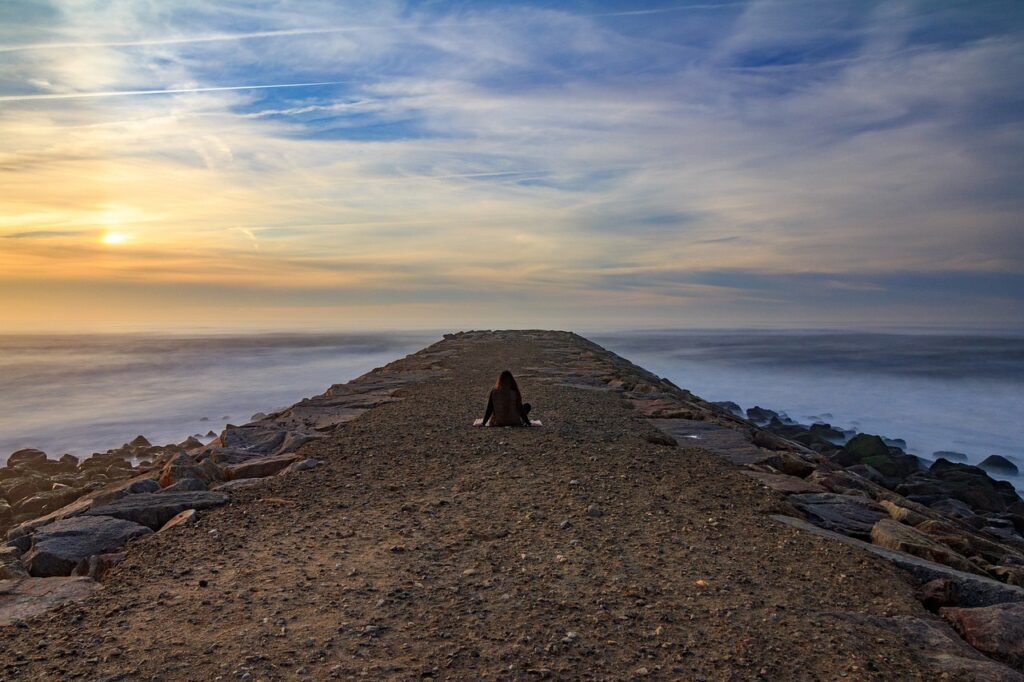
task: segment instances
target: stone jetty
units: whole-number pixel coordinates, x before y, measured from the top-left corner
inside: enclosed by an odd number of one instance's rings
[[[0,547],[0,680],[389,679],[1024,680],[1020,633],[1024,627],[1024,509],[1018,496],[980,469],[942,459],[928,468],[894,444],[868,435],[847,439],[825,428],[794,432],[768,411],[739,415],[728,405],[712,404],[573,333],[546,330],[453,333],[430,347],[249,424],[227,427],[215,440],[154,447],[143,438],[80,462],[28,450],[15,454],[0,474],[0,520],[8,544]],[[502,369],[512,369],[542,428],[475,428],[490,386]]]

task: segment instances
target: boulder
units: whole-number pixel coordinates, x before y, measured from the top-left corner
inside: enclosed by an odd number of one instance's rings
[[[104,491],[92,497],[91,508],[100,507],[130,495],[160,491],[160,486],[152,476],[143,475],[135,478],[120,482],[107,487]]]
[[[880,500],[879,503],[889,514],[892,519],[899,522],[907,525],[914,526],[928,520],[926,516],[905,507],[900,506],[888,500]]]
[[[183,479],[190,478],[198,479],[208,483],[225,479],[225,474],[221,467],[209,460],[195,461],[187,454],[182,452],[167,461],[160,474],[159,481],[160,488],[165,488]]]
[[[823,493],[827,492],[822,486],[794,476],[783,474],[755,471],[743,471],[744,474],[756,480],[760,483],[778,492],[788,495],[802,493]]]
[[[80,463],[78,458],[70,454],[64,454],[58,460],[65,470],[69,471],[76,471]]]
[[[930,504],[929,507],[938,512],[946,516],[953,518],[964,519],[976,516],[975,512],[964,502],[960,500],[952,498],[942,498]]]
[[[918,598],[928,610],[935,612],[944,607],[957,606],[959,599],[959,587],[957,583],[948,579],[937,578],[929,581],[920,586],[917,591]]]
[[[4,499],[0,497],[0,531],[7,527],[12,521],[14,514],[11,505]]]
[[[805,478],[815,471],[816,467],[812,464],[797,455],[790,452],[780,451],[782,452],[775,452],[770,456],[758,462],[760,464],[765,464],[784,474],[801,478]]]
[[[37,577],[68,576],[82,560],[94,555],[107,553],[119,548],[132,539],[151,533],[150,529],[133,522],[106,516],[80,516],[54,522],[37,530],[33,536],[31,548],[22,559],[31,575]]]
[[[144,436],[140,435],[128,443],[128,446],[132,448],[148,448],[153,446]]]
[[[196,478],[184,478],[161,490],[162,493],[209,490],[209,486],[203,481]]]
[[[981,468],[1001,474],[1006,475],[1017,475],[1019,470],[1016,464],[1005,457],[998,455],[991,455],[978,464]]]
[[[1010,565],[1012,566],[994,566],[989,572],[1002,581],[1008,584],[1020,587],[1024,587],[1024,566]]]
[[[321,463],[320,461],[314,458],[305,458],[291,464],[283,470],[281,471],[279,475],[286,475],[302,471],[312,470],[318,467]]]
[[[859,434],[853,438],[837,453],[832,457],[832,461],[841,466],[846,467],[862,464],[870,466],[887,478],[901,480],[912,473],[919,470],[920,466],[918,459],[911,455],[907,455],[898,451],[894,452],[879,435]]]
[[[295,453],[253,459],[247,462],[226,466],[225,470],[229,480],[249,478],[259,478],[273,475],[302,458],[301,456]]]
[[[1024,671],[1024,603],[1007,603],[978,608],[943,608],[939,612],[971,646],[994,659],[1001,661],[1019,670]]]
[[[1000,512],[1006,510],[1011,504],[1021,501],[1012,484],[1005,481],[995,481],[981,468],[969,465],[950,462],[944,459],[939,459],[930,466],[929,473],[941,482],[947,497],[952,497],[963,501],[976,511],[991,512]]]
[[[0,580],[18,579],[29,577],[27,570],[20,559],[21,553],[16,547],[6,546],[0,547]]]
[[[968,456],[964,453],[953,451],[937,451],[933,452],[933,458],[935,459],[944,458],[951,461],[958,461],[965,462],[968,460]]]
[[[151,493],[144,493],[125,497],[108,505],[88,510],[85,515],[98,516],[108,516],[129,521],[157,530],[177,514],[188,509],[204,509],[224,505],[230,500],[225,493],[209,491],[189,491],[191,492]]]
[[[829,493],[806,493],[793,495],[787,499],[791,504],[805,514],[810,522],[817,526],[855,537],[867,538],[871,535],[872,529],[879,520],[888,518],[888,514],[880,505],[869,499],[858,496]]]
[[[17,503],[13,508],[15,515],[29,515],[33,517],[43,515],[60,508],[72,502],[82,495],[83,490],[66,487],[62,487],[38,493]]]
[[[29,578],[0,581],[0,627],[8,626],[15,622],[26,620],[70,601],[76,601],[84,598],[101,588],[99,584],[90,578],[78,577],[60,577],[56,578]]]
[[[40,450],[32,448],[27,448],[16,451],[7,458],[6,466],[10,468],[25,464],[36,463],[46,461],[47,457],[46,453]]]
[[[51,488],[51,484],[48,479],[44,477],[26,473],[22,476],[0,482],[0,494],[9,504],[14,505],[22,500]]]
[[[767,424],[773,419],[779,419],[779,414],[772,410],[758,406],[755,406],[746,410],[747,419],[755,423],[762,424]]]
[[[978,569],[964,557],[945,545],[941,544],[918,530],[905,525],[886,517],[876,523],[870,533],[871,542],[885,548],[903,552],[952,567],[958,570],[970,572]]]

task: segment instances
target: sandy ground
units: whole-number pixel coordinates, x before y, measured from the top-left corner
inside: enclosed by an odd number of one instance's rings
[[[381,678],[506,679],[631,679],[736,680],[933,679],[898,637],[830,614],[849,612],[929,618],[913,597],[913,589],[895,569],[854,549],[807,536],[764,518],[783,503],[706,450],[650,443],[651,426],[616,393],[571,388],[545,380],[532,368],[557,365],[560,354],[533,342],[479,341],[448,357],[409,358],[405,366],[441,366],[438,378],[402,390],[402,401],[375,408],[304,449],[325,466],[233,492],[231,506],[203,514],[199,523],[137,542],[94,597],[0,632],[0,679],[177,680]],[[528,429],[472,429],[498,371],[508,368],[521,377],[521,388],[545,427]]]

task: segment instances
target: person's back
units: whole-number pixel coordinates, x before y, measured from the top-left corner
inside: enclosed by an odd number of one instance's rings
[[[522,403],[519,392],[509,388],[492,388],[490,395],[493,412],[490,421],[490,426],[517,426],[523,424]]]

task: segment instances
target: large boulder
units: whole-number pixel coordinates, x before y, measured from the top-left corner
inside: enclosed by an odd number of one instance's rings
[[[295,453],[286,454],[254,459],[246,462],[225,467],[228,480],[268,477],[275,474],[302,458],[302,456]]]
[[[952,567],[961,571],[972,572],[979,570],[970,561],[950,548],[936,541],[919,531],[889,518],[878,520],[870,532],[871,542],[885,548],[903,552]]]
[[[1004,475],[1017,475],[1019,470],[1016,464],[1005,457],[998,455],[992,455],[980,462],[979,466],[984,469],[989,470]]]
[[[142,476],[126,480],[116,484],[112,484],[101,492],[92,497],[91,507],[96,508],[110,503],[129,495],[154,492],[160,491],[160,487],[156,480],[151,475],[143,474]]]
[[[47,478],[26,472],[23,476],[4,480],[0,484],[0,497],[4,498],[9,504],[14,505],[22,500],[51,488],[51,483]]]
[[[18,621],[22,621],[45,612],[67,602],[83,599],[99,589],[100,585],[90,578],[80,577],[62,577],[58,578],[29,578],[0,581],[0,627],[4,627]]]
[[[69,487],[60,487],[38,493],[17,503],[13,508],[15,515],[23,517],[28,515],[33,516],[43,515],[60,508],[72,502],[82,495],[83,490]]]
[[[888,512],[872,500],[859,496],[828,493],[806,493],[789,496],[788,500],[792,505],[804,513],[809,521],[817,526],[851,536],[865,538],[869,537],[875,524],[880,520],[888,517]]]
[[[978,608],[942,608],[940,614],[949,621],[961,636],[976,649],[1019,670],[1024,671],[1024,603],[1008,603]]]
[[[918,458],[900,452],[889,447],[882,438],[876,435],[864,434],[859,434],[853,438],[837,453],[832,457],[832,461],[841,466],[846,467],[862,464],[870,466],[888,478],[900,480],[919,470],[920,466]]]
[[[88,510],[85,515],[100,516],[107,516],[140,524],[154,530],[160,529],[166,522],[179,513],[188,509],[202,510],[226,504],[229,499],[225,493],[210,491],[192,491],[188,492],[176,492],[144,493],[125,497],[110,504]]]
[[[27,448],[16,451],[7,458],[6,466],[10,468],[16,467],[20,465],[36,463],[46,461],[47,457],[46,453],[40,450],[32,448]]]
[[[20,559],[21,553],[16,547],[6,546],[0,546],[0,580],[17,579],[28,577],[28,573]]]
[[[1014,503],[1022,501],[1010,482],[993,480],[982,468],[969,465],[951,462],[941,458],[931,465],[930,470],[931,475],[940,481],[947,497],[952,497],[963,501],[976,511],[989,512],[1002,512]]]
[[[33,536],[31,548],[22,559],[32,576],[39,577],[68,576],[81,561],[94,555],[107,553],[119,548],[132,539],[151,533],[151,529],[137,523],[107,516],[80,516],[54,522],[37,530]]]
[[[201,480],[208,484],[225,479],[225,474],[222,468],[208,459],[197,461],[183,451],[167,461],[162,470],[158,481],[161,488],[166,488],[181,480],[191,478]]]

